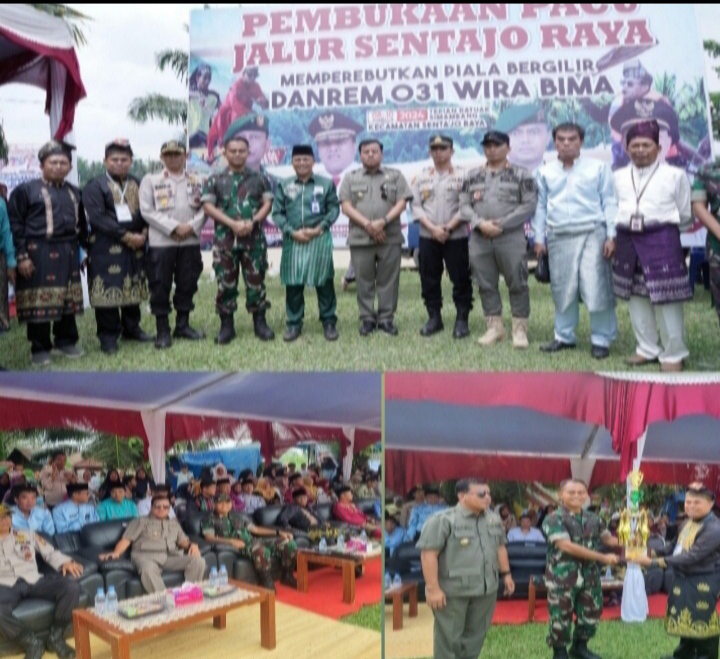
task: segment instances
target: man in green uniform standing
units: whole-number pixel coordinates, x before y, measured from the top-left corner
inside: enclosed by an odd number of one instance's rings
[[[291,532],[259,527],[252,523],[248,517],[239,513],[230,514],[233,508],[232,500],[227,495],[221,494],[215,498],[214,513],[202,523],[201,529],[204,539],[211,544],[231,546],[246,558],[252,561],[262,586],[271,590],[275,590],[272,574],[273,559],[279,560],[281,567],[281,582],[295,590],[298,586],[293,574],[296,565],[297,547]]]
[[[325,338],[329,341],[337,340],[336,296],[334,286],[333,242],[330,228],[337,219],[340,212],[335,185],[329,178],[313,174],[314,154],[311,145],[295,145],[292,152],[292,165],[297,175],[278,184],[273,209],[273,222],[283,233],[283,247],[281,265],[281,282],[286,288],[286,302],[287,330],[284,336],[286,342],[294,342],[301,335],[304,313],[304,286],[316,287],[321,322],[323,326]]]
[[[486,483],[473,479],[463,479],[456,483],[457,506],[432,515],[424,525],[417,546],[421,551],[422,569],[426,584],[426,600],[434,614],[434,659],[478,659],[496,606],[499,576],[504,580],[504,595],[511,596],[516,588],[510,572],[505,536],[500,517],[490,510],[491,500],[489,487]]]
[[[393,322],[398,302],[402,238],[400,218],[412,194],[406,180],[400,171],[382,166],[383,146],[377,139],[369,139],[360,142],[359,151],[363,167],[345,175],[341,184],[339,196],[343,212],[350,220],[349,243],[353,268],[356,274],[358,306],[360,310],[361,336],[369,336],[376,328],[394,337],[399,333]],[[376,292],[378,300],[378,312],[374,312]]]
[[[583,509],[588,499],[587,486],[580,480],[569,480],[561,483],[560,494],[561,508],[546,517],[542,527],[548,542],[548,554],[545,582],[547,588],[550,629],[547,642],[554,650],[554,659],[568,659],[567,645],[571,642],[571,628],[574,614],[577,618],[569,656],[575,659],[600,659],[587,646],[589,640],[593,637],[602,614],[603,603],[601,585],[600,564],[611,566],[618,564],[618,556],[600,553],[601,546],[618,547],[618,539],[611,536],[598,516]]]
[[[272,209],[273,196],[269,179],[257,172],[246,167],[249,153],[248,141],[238,134],[245,128],[246,117],[233,121],[224,137],[224,154],[228,162],[228,168],[210,176],[205,184],[201,201],[206,215],[215,222],[213,261],[218,284],[216,307],[221,319],[221,328],[216,340],[217,345],[226,345],[235,339],[234,316],[237,306],[239,272],[241,268],[246,290],[246,308],[253,316],[255,335],[262,341],[274,340],[274,333],[266,324],[266,310],[271,306],[266,299],[265,276],[268,267],[267,244],[262,225]]]

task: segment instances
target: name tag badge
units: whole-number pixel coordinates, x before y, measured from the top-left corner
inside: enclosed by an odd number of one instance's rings
[[[460,545],[464,547],[468,545],[469,545],[469,539],[465,538],[462,538],[460,544],[462,544]]]
[[[318,201],[313,201],[311,207],[311,212],[315,214],[319,214],[320,212],[320,205]]]
[[[315,196],[319,196],[323,194],[324,190],[322,186],[315,186],[314,190],[314,194]]]
[[[132,222],[132,215],[129,208],[130,207],[126,204],[115,205],[116,216],[119,223],[128,223]]]
[[[632,233],[644,233],[644,215],[641,213],[636,213],[631,215],[630,222],[630,229]]]

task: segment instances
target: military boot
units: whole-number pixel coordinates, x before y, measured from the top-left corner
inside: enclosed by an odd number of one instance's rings
[[[569,659],[567,648],[564,646],[555,646],[553,649],[554,654],[553,655],[553,659]]]
[[[281,583],[295,590],[297,589],[297,582],[293,574],[292,566],[289,568],[283,568],[281,576]]]
[[[154,344],[156,349],[161,350],[171,348],[172,343],[169,320],[167,315],[158,315],[156,319],[157,335]]]
[[[424,337],[429,337],[444,330],[444,327],[440,310],[428,310],[429,318],[419,333]]]
[[[569,656],[573,659],[601,659],[600,656],[590,651],[587,646],[587,641],[574,641],[569,652]]]
[[[469,312],[465,310],[458,310],[457,316],[454,328],[453,335],[453,339],[462,339],[468,337],[470,334],[468,323]]]
[[[274,332],[267,324],[264,310],[262,311],[257,311],[253,313],[254,330],[256,337],[265,342],[274,340],[275,336]]]
[[[498,316],[490,316],[486,318],[487,332],[480,338],[478,342],[481,346],[486,347],[492,346],[496,343],[504,340],[506,335],[503,323],[502,317]]]
[[[45,650],[45,645],[42,640],[37,637],[33,632],[27,632],[17,639],[17,643],[25,652],[25,659],[40,659],[43,657]]]
[[[192,328],[189,323],[189,313],[178,312],[177,316],[175,329],[173,335],[176,338],[184,339],[192,341],[200,341],[205,339],[205,334]]]
[[[513,318],[512,333],[512,337],[513,347],[517,349],[529,349],[529,343],[527,335],[528,333],[528,319]]]
[[[53,652],[57,655],[59,659],[74,659],[76,656],[75,650],[66,643],[64,636],[64,629],[57,627],[52,627],[46,643],[46,647],[49,652]]]
[[[219,333],[214,342],[218,345],[226,345],[236,338],[236,334],[234,326],[234,318],[232,314],[221,315],[221,328]]]

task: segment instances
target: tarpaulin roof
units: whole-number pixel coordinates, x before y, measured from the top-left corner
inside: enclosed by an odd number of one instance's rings
[[[154,373],[0,373],[0,431],[56,427],[78,427],[125,436],[140,436],[145,443],[156,480],[164,481],[164,453],[176,442],[223,435],[252,438],[260,442],[263,455],[269,459],[278,451],[310,438],[320,441],[338,441],[346,452],[359,451],[381,439],[381,376],[377,374],[315,373],[307,374],[246,374]]]

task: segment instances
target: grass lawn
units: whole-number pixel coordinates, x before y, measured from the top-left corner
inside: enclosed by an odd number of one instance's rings
[[[600,624],[597,635],[589,645],[590,649],[605,659],[658,659],[662,656],[670,656],[677,645],[677,640],[666,635],[661,620],[650,620],[643,624],[631,625],[615,622],[604,622]],[[519,626],[493,626],[488,633],[480,659],[507,659],[517,657],[531,657],[535,659],[551,659],[552,650],[546,645],[547,625],[532,624]]]
[[[342,618],[342,622],[380,633],[382,630],[383,606],[382,602],[372,606],[365,606],[356,613],[346,617]]]
[[[207,275],[202,278],[191,323],[208,334],[206,341],[195,344],[176,342],[171,350],[159,352],[152,345],[122,344],[118,354],[110,358],[100,353],[93,310],[88,310],[78,320],[82,346],[87,354],[81,360],[54,359],[51,370],[122,371],[169,370],[174,371],[315,371],[319,370],[368,371],[436,370],[441,371],[625,371],[624,358],[634,351],[635,343],[626,304],[619,304],[618,311],[620,337],[608,360],[597,362],[590,357],[589,323],[586,311],[582,310],[578,333],[579,349],[551,356],[539,353],[539,344],[552,340],[554,310],[549,287],[540,285],[531,277],[530,349],[526,352],[513,350],[509,342],[483,350],[475,342],[485,329],[478,296],[470,319],[472,338],[456,343],[451,336],[455,316],[449,279],[444,279],[445,331],[429,339],[420,338],[419,331],[426,318],[420,291],[420,280],[417,271],[404,270],[401,276],[400,303],[396,321],[401,334],[394,339],[378,332],[365,340],[358,335],[358,312],[354,287],[344,294],[340,286],[342,271],[336,274],[340,340],[333,344],[325,342],[317,316],[317,301],[314,291],[308,291],[306,298],[306,322],[302,336],[295,344],[287,345],[280,339],[285,328],[284,291],[278,278],[268,278],[268,298],[273,304],[267,319],[278,336],[272,344],[261,344],[252,334],[252,320],[242,307],[235,317],[238,340],[220,349],[212,342],[219,329],[219,319],[214,308],[216,285]],[[686,328],[691,354],[687,367],[691,371],[720,371],[720,334],[717,315],[711,307],[709,292],[698,286],[693,303],[686,304]],[[14,370],[30,369],[30,347],[24,329],[13,322],[10,334],[0,336],[0,366]],[[154,333],[154,320],[147,305],[143,306],[143,328]],[[502,284],[506,324],[509,333],[510,323],[507,291]],[[654,373],[658,366],[645,367]]]

